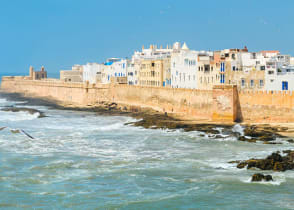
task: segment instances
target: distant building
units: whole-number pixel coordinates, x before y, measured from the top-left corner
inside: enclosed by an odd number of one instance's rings
[[[294,57],[290,57],[290,65],[294,65]]]
[[[47,70],[46,72],[44,66],[42,66],[40,71],[34,71],[34,69],[31,65],[30,67],[30,76],[29,74],[30,79],[34,80],[38,80],[47,79]]]
[[[219,85],[220,83],[220,75],[221,75],[219,70],[220,66],[220,52],[218,51],[211,54],[210,52],[208,53],[200,53],[198,56],[198,60],[197,85],[197,89],[212,89],[214,85]]]
[[[289,90],[293,91],[294,89],[294,65],[289,65],[285,64],[283,58],[282,60],[278,58],[274,58],[269,61],[268,61],[266,65],[267,65],[265,78],[266,80],[265,85],[265,89],[268,90],[279,90],[277,91],[285,90]]]
[[[141,86],[160,87],[164,87],[169,85],[170,81],[170,75],[168,72],[170,69],[170,59],[163,59],[159,60],[142,60],[141,62],[139,74],[139,85]],[[168,84],[165,82],[168,81]]]
[[[104,65],[101,77],[101,82],[105,84],[110,83],[112,77],[127,77],[127,69],[128,61],[127,59],[111,58],[110,59],[106,59],[108,60],[104,63]]]
[[[93,63],[88,63],[85,65],[83,65],[83,82],[89,82],[91,84],[95,84],[101,82],[101,76],[104,66],[103,64]]]
[[[174,52],[171,57],[171,87],[176,88],[182,88],[195,89],[198,87],[197,85],[198,59],[199,52],[190,50],[187,46],[185,42],[181,48],[180,43],[179,44],[178,42],[174,44]]]
[[[83,82],[83,66],[81,65],[74,65],[72,68],[72,70],[61,70],[60,73],[60,80],[64,82]]]
[[[138,85],[139,81],[140,62],[135,62],[135,63],[130,61],[129,63],[128,61],[127,72],[127,84],[130,85]]]

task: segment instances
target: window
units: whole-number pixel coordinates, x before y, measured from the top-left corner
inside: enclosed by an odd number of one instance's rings
[[[264,86],[264,82],[265,81],[261,80],[259,82],[260,87],[263,87]]]
[[[288,90],[288,82],[286,81],[282,81],[282,90]]]
[[[155,65],[155,63],[152,63],[152,67],[156,66]]]
[[[250,80],[250,86],[253,87],[254,85],[254,80]]]
[[[204,71],[207,72],[208,72],[210,68],[209,65],[205,65],[204,67]]]
[[[233,66],[232,69],[234,72],[236,70],[235,66]]]
[[[260,66],[260,70],[265,70],[265,66]]]
[[[221,84],[225,83],[225,76],[226,75],[222,74],[220,76],[220,82]]]
[[[245,79],[242,79],[241,82],[241,86],[244,87],[245,87]]]

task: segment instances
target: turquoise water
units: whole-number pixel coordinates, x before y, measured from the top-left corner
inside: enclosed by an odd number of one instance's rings
[[[250,176],[257,171],[236,169],[235,164],[227,164],[232,160],[241,160],[256,157],[264,157],[274,151],[286,149],[293,149],[293,144],[271,145],[265,145],[258,143],[239,142],[233,137],[214,139],[207,136],[201,137],[201,132],[190,132],[144,129],[123,124],[135,120],[127,117],[99,116],[93,113],[55,110],[44,107],[29,106],[43,111],[48,117],[39,119],[37,114],[32,115],[26,112],[13,113],[0,111],[0,127],[8,127],[0,132],[0,208],[7,209],[179,209],[291,209],[294,205],[294,171],[288,171],[284,173],[274,172],[265,172],[273,176],[275,182],[267,183],[250,183]],[[8,101],[0,97],[0,106],[14,105],[25,107],[21,103]],[[36,139],[30,139],[22,133],[12,134],[9,129],[23,129]]]

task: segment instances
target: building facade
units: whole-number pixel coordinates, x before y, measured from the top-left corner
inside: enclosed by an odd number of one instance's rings
[[[85,65],[83,65],[83,82],[89,82],[89,84],[96,84],[96,83],[101,81],[101,74],[103,70],[104,65],[103,64],[93,63],[88,63]]]
[[[103,70],[101,74],[101,82],[105,84],[110,83],[111,83],[111,78],[114,77],[127,77],[127,71],[128,61],[127,59],[111,58],[109,59],[107,59],[107,60],[104,64]]]
[[[46,72],[44,66],[42,66],[40,71],[34,71],[34,69],[31,65],[30,67],[30,71],[29,69],[30,76],[29,74],[30,79],[34,80],[38,80],[47,79],[47,70]]]
[[[175,46],[176,51],[172,54],[171,59],[171,87],[174,88],[182,88],[195,89],[198,87],[197,85],[198,57],[199,52],[189,50],[189,49],[185,43],[180,50],[178,46]]]
[[[74,65],[73,67],[72,65],[72,70],[61,70],[60,73],[60,80],[64,82],[83,82],[83,66],[81,65]]]
[[[162,87],[168,86],[170,84],[166,84],[166,81],[170,81],[170,75],[168,72],[170,68],[170,59],[166,58],[168,59],[154,60],[142,60],[140,65],[139,78],[139,85],[141,86]]]

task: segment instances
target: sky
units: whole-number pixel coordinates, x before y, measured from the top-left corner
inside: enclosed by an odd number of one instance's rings
[[[130,58],[135,50],[140,50],[143,44],[146,48],[151,44],[164,45],[171,44],[177,41],[186,42],[189,48],[195,50],[217,50],[231,48],[242,48],[247,45],[249,51],[272,50],[280,50],[281,53],[294,55],[294,11],[294,0],[199,0],[54,0],[0,0],[0,74],[15,75],[23,75],[28,73],[30,64],[39,70],[43,64],[51,77],[57,77],[60,70],[69,70],[73,64],[85,64],[89,62],[103,63],[108,57]]]

